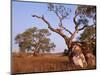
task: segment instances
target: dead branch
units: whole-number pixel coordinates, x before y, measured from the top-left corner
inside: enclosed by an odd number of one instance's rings
[[[78,14],[74,16],[73,20],[75,24],[75,29],[77,29],[79,25],[78,25],[76,21],[76,17],[78,16]]]

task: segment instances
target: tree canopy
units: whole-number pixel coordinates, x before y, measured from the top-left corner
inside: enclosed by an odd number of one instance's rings
[[[52,33],[48,33],[50,32],[46,29],[39,29],[35,27],[31,28],[30,28],[25,31],[22,33],[17,35],[15,39],[17,41],[15,42],[19,44],[20,51],[25,52],[25,50],[30,51],[28,50],[33,50],[34,52],[37,51],[38,53],[43,52],[43,53],[46,52],[51,52],[49,51],[54,50],[55,44],[52,42],[51,41],[48,36],[52,35],[50,34]]]

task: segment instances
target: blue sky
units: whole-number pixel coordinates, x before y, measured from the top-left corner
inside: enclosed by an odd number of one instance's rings
[[[57,27],[59,21],[56,16],[53,12],[49,12],[47,8],[47,3],[42,3],[26,2],[20,2],[12,1],[12,49],[13,49],[12,51],[18,50],[18,47],[16,43],[15,45],[15,41],[14,39],[16,35],[21,33],[25,31],[27,29],[31,27],[43,28],[47,29],[47,25],[41,21],[37,19],[32,17],[33,14],[38,15],[40,16],[44,14],[45,18],[50,22],[53,27]],[[51,36],[50,37],[51,41],[55,43],[56,45],[55,51],[53,52],[63,52],[66,47],[65,43],[62,37],[58,35],[58,34],[51,31],[49,32],[51,32]],[[70,8],[71,10],[70,17],[68,19],[64,20],[64,25],[69,28],[72,32],[74,29],[74,24],[72,19],[74,15],[74,12],[76,8],[76,5],[70,5],[66,4],[68,5],[63,5],[67,8]]]

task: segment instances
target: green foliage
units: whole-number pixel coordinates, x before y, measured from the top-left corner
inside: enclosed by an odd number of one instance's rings
[[[82,37],[78,38],[82,41],[90,41],[94,35],[95,35],[96,31],[95,27],[87,27],[80,36]]]
[[[48,5],[48,9],[49,11],[53,11],[58,17],[58,18],[63,19],[68,18],[69,14],[69,13],[72,11],[64,6],[65,5],[55,4],[49,3]]]
[[[83,41],[88,42],[86,43],[90,45],[88,46],[90,50],[91,49],[94,55],[96,54],[96,28],[94,27],[87,27],[80,36],[79,39],[81,41]]]
[[[89,18],[91,14],[92,16],[95,12],[96,14],[96,6],[92,6],[88,5],[84,6],[85,5],[78,5],[77,10],[78,10],[77,13],[82,13],[80,14],[87,15]]]
[[[25,50],[29,50],[27,51],[32,50],[35,52],[35,51],[42,52],[51,52],[49,51],[54,50],[55,44],[51,42],[51,40],[47,37],[52,33],[48,33],[50,32],[46,29],[38,29],[36,27],[30,28],[25,31],[22,33],[17,35],[15,39],[16,41],[16,43],[18,43],[20,48],[20,52],[21,51],[25,52]]]
[[[84,25],[84,26],[95,25],[96,23],[96,7],[94,6],[87,6],[89,5],[85,6],[84,5],[82,6],[83,5],[78,5],[76,11],[75,10],[75,15],[78,15],[77,22],[77,24],[81,26]],[[91,19],[91,20],[90,21],[90,19]],[[90,22],[91,22],[91,23],[90,24]],[[92,24],[92,22],[93,22],[93,23]]]
[[[80,22],[85,25],[87,26],[84,30],[82,34],[80,34],[79,40],[82,41],[89,41],[90,43],[90,40],[93,41],[90,39],[96,35],[96,25],[95,27],[96,23],[96,7],[94,6],[88,6],[90,5],[84,6],[85,5],[81,6],[83,5],[78,5],[77,8],[76,12],[75,13],[75,14],[79,14],[79,18],[80,17],[78,21],[79,22]],[[88,23],[91,22],[90,24]]]

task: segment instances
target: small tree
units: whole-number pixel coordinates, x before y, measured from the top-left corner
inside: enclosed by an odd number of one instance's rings
[[[15,42],[19,44],[19,47],[21,52],[25,52],[26,48],[29,52],[29,50],[34,50],[32,51],[36,52],[40,53],[41,50],[43,53],[46,52],[51,52],[49,51],[54,50],[55,44],[51,42],[51,41],[48,37],[50,34],[48,30],[46,29],[38,29],[35,27],[31,28],[30,28],[26,30],[26,31],[22,33],[17,35],[15,39],[17,41]]]

